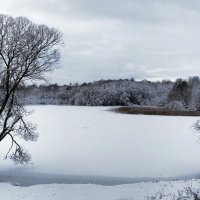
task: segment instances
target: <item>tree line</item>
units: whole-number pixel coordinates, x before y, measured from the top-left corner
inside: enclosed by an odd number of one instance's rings
[[[195,76],[196,77],[190,77],[186,80],[180,78],[173,82],[169,80],[165,80],[161,81],[153,82],[145,80],[141,81],[136,81],[133,79],[105,80],[101,80],[90,83],[86,83],[78,84],[78,83],[60,86],[56,84],[44,85],[35,85],[23,86],[19,87],[17,94],[19,99],[23,104],[28,105],[32,104],[36,105],[39,104],[64,105],[93,106],[130,106],[134,105],[143,106],[151,106],[166,107],[170,109],[196,110],[200,110],[200,82],[199,77]]]

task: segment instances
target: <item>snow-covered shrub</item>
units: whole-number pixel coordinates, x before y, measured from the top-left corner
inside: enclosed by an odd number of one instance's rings
[[[170,102],[164,107],[169,109],[172,110],[184,110],[185,108],[184,104],[180,101],[172,101]]]
[[[200,189],[194,188],[191,186],[189,186],[182,189],[183,190],[178,190],[174,193],[159,192],[154,194],[154,195],[149,196],[148,195],[146,199],[149,200],[200,200]]]

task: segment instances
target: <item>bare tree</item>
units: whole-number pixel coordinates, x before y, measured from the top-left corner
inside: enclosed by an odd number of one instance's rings
[[[58,46],[62,44],[62,34],[57,30],[53,28],[50,28],[44,25],[38,25],[28,20],[27,18],[21,17],[14,18],[6,15],[0,15],[0,82],[1,80],[0,89],[0,142],[9,136],[11,140],[11,146],[5,158],[11,158],[14,162],[23,164],[28,163],[31,159],[30,154],[17,142],[17,137],[20,137],[27,141],[33,141],[37,140],[38,134],[34,125],[26,121],[26,116],[29,114],[23,106],[18,100],[16,92],[20,85],[24,84],[28,81],[32,81],[44,79],[44,73],[52,70],[57,66],[60,56]]]

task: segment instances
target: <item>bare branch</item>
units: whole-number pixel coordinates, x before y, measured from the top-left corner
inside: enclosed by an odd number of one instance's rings
[[[0,85],[2,96],[0,100],[0,142],[9,135],[12,140],[11,146],[6,156],[6,159],[16,145],[16,149],[10,157],[12,159],[17,163],[28,163],[31,158],[29,154],[16,142],[15,136],[19,136],[25,140],[37,141],[38,135],[36,128],[32,123],[28,122],[24,118],[28,113],[18,101],[17,99],[16,92],[19,86],[29,80],[34,81],[38,79],[44,79],[44,73],[52,70],[57,66],[60,56],[58,46],[62,45],[63,42],[61,33],[57,30],[53,28],[50,28],[44,25],[37,25],[27,19],[28,18],[20,17],[14,18],[7,15],[0,15]]]

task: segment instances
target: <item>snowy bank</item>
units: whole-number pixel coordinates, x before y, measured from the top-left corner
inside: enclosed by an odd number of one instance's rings
[[[142,183],[111,186],[104,186],[89,184],[59,184],[39,185],[27,187],[23,187],[15,186],[8,184],[4,183],[0,183],[0,187],[1,199],[6,200],[19,200],[23,199],[30,200],[56,200],[54,199],[65,200],[67,199],[72,200],[133,200],[145,200],[149,197],[159,197],[157,199],[169,200],[173,199],[173,195],[175,195],[174,197],[184,190],[184,188],[190,187],[194,189],[200,188],[200,180],[192,180],[190,181],[184,181],[162,182],[152,183],[150,182],[146,183]],[[161,194],[164,198],[159,198]],[[190,200],[189,198],[186,200]]]

